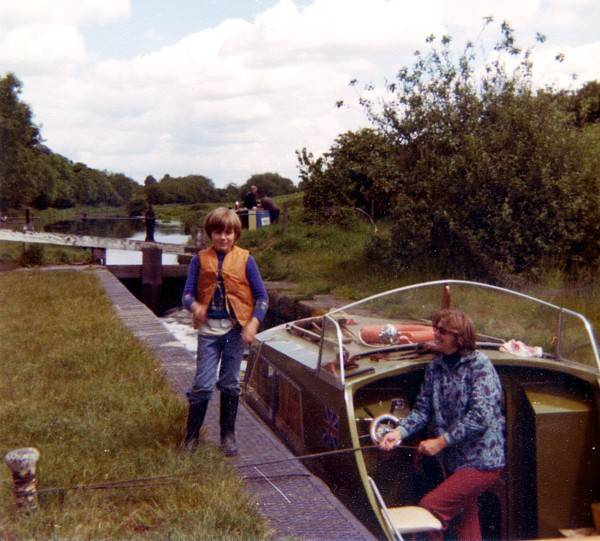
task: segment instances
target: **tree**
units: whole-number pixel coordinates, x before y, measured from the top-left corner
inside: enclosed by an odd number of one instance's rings
[[[9,208],[17,208],[29,204],[41,210],[50,206],[64,208],[80,204],[99,205],[97,204],[116,205],[121,204],[134,194],[136,183],[123,175],[113,175],[90,168],[81,163],[73,164],[70,160],[54,153],[42,143],[40,131],[32,122],[32,113],[29,106],[20,101],[22,84],[12,73],[0,79],[0,205]]]
[[[10,73],[0,79],[0,205],[7,207],[18,207],[28,203],[35,196],[36,185],[39,181],[40,165],[40,158],[35,146],[40,144],[40,138],[39,129],[32,123],[32,113],[28,105],[20,101],[19,97],[22,91],[22,84],[14,74]]]
[[[238,199],[240,194],[240,189],[237,185],[233,183],[229,183],[225,188],[216,188],[216,197],[218,201],[227,202],[232,202]]]
[[[590,137],[584,137],[574,126],[568,98],[552,89],[533,90],[531,50],[520,50],[509,24],[503,23],[493,59],[482,67],[477,61],[474,44],[468,43],[458,59],[452,55],[449,37],[426,39],[431,49],[426,55],[417,51],[414,66],[400,69],[395,80],[385,86],[384,98],[360,100],[374,129],[341,135],[326,154],[316,158],[304,149],[298,155],[306,206],[322,210],[340,205],[355,205],[381,217],[391,212],[392,238],[377,240],[377,253],[393,264],[437,263],[447,269],[498,277],[498,272],[534,272],[545,264],[568,266],[582,262],[599,263],[600,185],[596,165],[590,154]],[[598,87],[587,84],[578,95],[581,111],[593,111]]]
[[[148,175],[144,181],[144,191],[148,204],[160,204],[164,202],[157,184],[157,180],[151,175]]]
[[[294,193],[296,189],[291,179],[282,176],[277,173],[271,172],[265,172],[267,173],[255,174],[253,175],[240,187],[238,196],[239,195],[241,199],[245,193],[249,191],[251,185],[256,185],[259,190],[270,196],[274,196]]]
[[[463,53],[456,60],[451,52],[451,38],[428,38],[431,49],[426,55],[417,51],[414,66],[400,69],[395,80],[387,85],[386,91],[393,96],[382,101],[362,100],[371,123],[406,154],[406,166],[401,183],[403,187],[394,204],[392,237],[385,253],[404,264],[420,261],[431,265],[432,259],[445,268],[484,274],[535,272],[544,264],[568,267],[579,262],[598,263],[600,231],[600,183],[570,114],[564,110],[564,99],[551,89],[533,90],[531,52],[517,47],[513,30],[503,22],[493,60],[477,70],[474,44],[468,42]],[[509,72],[507,65],[517,66]]]
[[[328,152],[316,159],[305,149],[297,153],[301,179],[300,188],[305,192],[304,205],[307,211],[330,217],[332,209],[342,207],[355,207],[367,212],[372,218],[381,218],[389,215],[393,207],[394,200],[402,187],[402,177],[401,172],[404,168],[405,155],[385,134],[373,129],[366,128],[356,132],[346,132],[338,137]]]
[[[156,200],[152,203],[173,203],[186,204],[203,203],[216,200],[216,191],[213,181],[201,175],[188,175],[184,177],[172,177],[166,174],[154,187],[156,190]]]
[[[581,127],[589,123],[595,123],[600,122],[600,82],[596,81],[589,81],[578,90],[571,98],[570,108],[576,116],[577,125]]]
[[[115,174],[109,174],[108,179],[114,190],[123,201],[127,202],[136,194],[143,189],[132,179],[121,173],[117,173]]]
[[[75,175],[72,162],[66,158],[53,152],[48,158],[52,163],[52,168],[56,175],[56,183],[54,193],[54,197],[51,206],[58,208],[69,208],[75,206],[77,203],[75,195]]]

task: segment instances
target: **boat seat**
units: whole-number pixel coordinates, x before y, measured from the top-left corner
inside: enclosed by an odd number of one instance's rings
[[[369,475],[368,479],[371,487],[376,497],[381,512],[390,531],[398,541],[403,541],[402,534],[409,534],[436,531],[442,530],[442,524],[431,512],[424,508],[419,506],[411,506],[387,507],[374,480]]]

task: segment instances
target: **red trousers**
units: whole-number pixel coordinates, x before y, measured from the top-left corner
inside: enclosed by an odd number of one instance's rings
[[[478,497],[499,479],[502,470],[481,471],[474,469],[462,469],[453,473],[439,485],[422,498],[419,505],[429,510],[442,522],[443,531],[428,533],[431,541],[443,541],[445,532],[453,519],[458,541],[482,541],[481,532],[479,522],[477,502]]]

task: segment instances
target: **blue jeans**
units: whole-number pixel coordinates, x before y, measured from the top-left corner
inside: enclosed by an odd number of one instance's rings
[[[218,336],[212,336],[198,335],[197,368],[191,389],[187,394],[188,401],[192,404],[210,399],[216,383],[218,389],[225,393],[239,395],[240,389],[239,377],[240,367],[243,356],[244,347],[241,335],[241,327],[235,327],[224,335]]]

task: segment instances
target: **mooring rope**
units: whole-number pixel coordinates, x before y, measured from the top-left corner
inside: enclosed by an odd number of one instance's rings
[[[73,485],[69,487],[59,487],[41,488],[37,490],[37,494],[62,493],[69,491],[105,490],[114,489],[141,488],[164,485],[188,478],[193,478],[205,475],[205,473],[184,472],[186,473],[172,474],[116,480],[98,483]],[[340,454],[378,449],[378,445],[374,445],[339,449],[321,452],[245,464],[234,464],[238,468],[243,468],[263,466],[292,461],[312,459]],[[291,474],[278,474],[270,475],[270,477],[290,477],[307,476],[310,474],[289,473]],[[264,479],[260,476],[241,476],[241,479],[256,480]],[[416,446],[399,445],[394,448],[400,448],[416,450]]]

